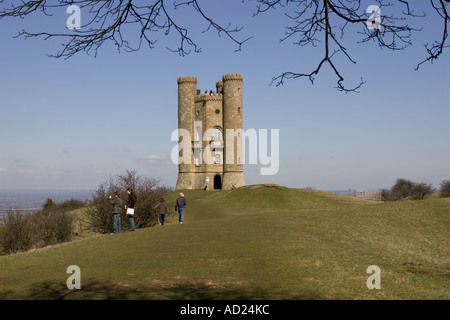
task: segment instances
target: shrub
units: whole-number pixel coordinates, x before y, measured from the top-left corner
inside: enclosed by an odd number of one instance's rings
[[[381,192],[381,200],[384,201],[392,201],[397,200],[394,197],[393,192],[392,194],[391,190],[386,189],[382,189]]]
[[[414,188],[414,184],[411,180],[404,179],[398,178],[400,179],[397,179],[395,184],[392,186],[391,191],[394,200],[398,200],[404,198],[410,197],[412,194],[412,189]]]
[[[34,213],[26,213],[11,210],[5,215],[0,217],[0,254],[8,254],[22,251],[26,251],[34,247],[39,247],[56,244],[73,240],[75,216],[68,212],[69,208],[61,207],[53,202],[47,201],[42,210]]]
[[[445,180],[441,182],[440,187],[440,196],[443,197],[450,197],[450,180]]]
[[[74,227],[74,216],[69,213],[68,212],[57,207],[47,208],[34,214],[33,215],[33,224],[36,240],[40,246],[46,246],[66,242],[72,240]]]
[[[84,201],[72,198],[61,203],[59,203],[58,202],[57,207],[61,209],[68,210],[68,209],[73,210],[85,207],[86,205],[86,203]]]
[[[411,191],[411,195],[412,199],[419,200],[423,200],[426,195],[434,193],[433,192],[433,188],[431,184],[423,183],[415,183]]]
[[[97,190],[93,192],[91,201],[90,206],[88,206],[86,210],[88,218],[90,221],[92,228],[93,232],[107,233],[113,230],[113,223],[112,219],[111,206],[108,200],[108,195],[113,195],[115,191],[113,190],[114,186],[113,182],[111,179],[109,182],[105,182],[100,185]]]
[[[46,202],[43,206],[44,209],[47,208],[53,207],[55,205],[52,199],[53,198],[48,198],[46,201]]]
[[[132,188],[137,198],[134,217],[136,228],[148,227],[157,223],[157,216],[154,209],[160,198],[170,191],[169,187],[159,185],[160,180],[154,178],[141,176],[135,171],[126,171],[126,173],[121,175],[117,175],[113,178],[100,184],[97,190],[93,192],[92,199],[90,206],[86,209],[94,232],[109,233],[113,231],[113,225],[112,208],[108,199],[109,195],[113,196],[116,191],[120,192],[123,203],[122,218],[122,229],[128,223],[128,219],[124,209],[128,199],[127,189]]]
[[[33,230],[31,220],[31,214],[24,213],[19,211],[13,212],[15,211],[9,210],[6,215],[1,216],[0,225],[0,245],[2,253],[5,254],[28,250],[32,247],[34,240]]]
[[[408,199],[422,200],[427,195],[433,193],[433,188],[431,184],[423,183],[416,183],[410,180],[400,178],[396,180],[396,183],[391,187],[390,191],[386,189],[382,190],[382,201],[394,201],[404,199]]]

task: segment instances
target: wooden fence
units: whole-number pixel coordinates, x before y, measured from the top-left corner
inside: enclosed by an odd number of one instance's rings
[[[381,201],[381,191],[379,190],[355,190],[355,197],[357,198],[369,200]]]

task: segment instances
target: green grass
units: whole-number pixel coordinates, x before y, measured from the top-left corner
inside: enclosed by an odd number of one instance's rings
[[[450,299],[450,199],[432,197],[422,201],[404,201],[388,203],[372,202],[320,191],[263,186],[250,186],[231,191],[184,190],[188,203],[184,224],[179,226],[175,212],[168,216],[166,225],[113,235],[84,236],[72,242],[27,252],[0,257],[0,298],[5,299]],[[81,290],[69,290],[66,286],[68,265],[78,265],[81,269]],[[365,283],[370,275],[365,272],[369,265],[378,265],[381,269],[381,290],[369,290]],[[171,211],[178,191],[167,196]],[[80,224],[81,230],[87,230],[85,225]]]

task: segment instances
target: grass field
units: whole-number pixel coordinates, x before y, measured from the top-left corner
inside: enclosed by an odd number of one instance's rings
[[[0,299],[281,299],[450,299],[450,198],[445,199],[434,197],[421,201],[375,202],[319,191],[269,186],[250,186],[231,191],[186,190],[187,205],[184,225],[178,224],[177,214],[172,211],[165,226],[157,226],[117,235],[99,235],[86,237],[64,244],[0,257]],[[71,265],[78,265],[81,271],[81,290],[68,290],[66,268]],[[380,266],[381,289],[368,290],[366,283],[370,274],[365,272],[370,265]],[[178,194],[173,191],[166,200],[172,205]]]

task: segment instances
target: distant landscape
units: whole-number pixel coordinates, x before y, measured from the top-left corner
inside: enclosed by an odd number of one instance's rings
[[[89,200],[91,197],[91,190],[0,190],[0,215],[4,214],[10,210],[18,210],[27,212],[40,210],[48,198],[50,198],[57,203],[72,199],[83,200]]]

